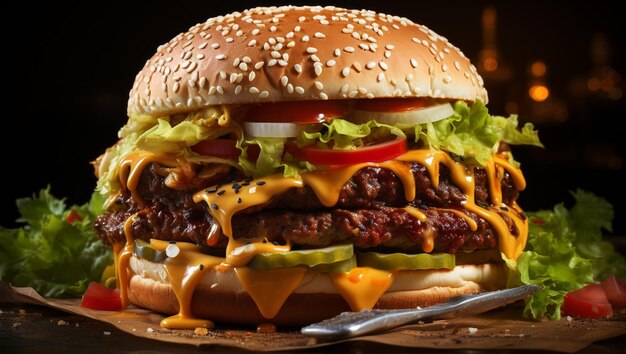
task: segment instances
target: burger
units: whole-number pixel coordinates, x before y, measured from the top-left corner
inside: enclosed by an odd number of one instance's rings
[[[512,144],[541,145],[531,124],[518,129],[518,118],[491,116],[485,107],[488,99],[481,77],[465,55],[444,37],[408,19],[365,10],[290,6],[257,8],[208,19],[160,46],[136,77],[128,102],[128,121],[119,132],[119,140],[94,161],[98,191],[107,197],[106,212],[94,224],[100,237],[115,249],[117,281],[124,306],[132,305],[171,315],[160,324],[169,328],[211,327],[213,323],[299,325],[315,322],[346,311],[374,308],[404,308],[433,305],[454,296],[507,287],[507,269],[502,259],[516,259],[526,245],[528,220],[516,201],[526,182],[508,147]]]

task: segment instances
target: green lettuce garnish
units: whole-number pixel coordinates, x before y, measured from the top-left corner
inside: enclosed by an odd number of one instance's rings
[[[605,200],[585,191],[579,190],[572,193],[577,203],[569,210],[562,204],[558,204],[551,210],[529,212],[529,237],[526,249],[517,260],[517,271],[521,283],[540,285],[543,289],[526,300],[524,315],[536,319],[546,317],[552,320],[559,319],[564,296],[567,292],[579,289],[595,281],[600,281],[612,274],[626,280],[626,260],[616,252],[611,244],[602,240],[602,228],[610,232],[613,215],[613,207]],[[510,267],[516,268],[509,262]]]
[[[0,283],[9,283],[14,286],[31,286],[40,294],[47,297],[73,297],[82,295],[91,281],[100,282],[105,268],[114,262],[110,247],[104,245],[96,235],[93,225],[95,217],[103,212],[103,197],[98,193],[94,193],[89,203],[79,206],[75,205],[67,208],[65,202],[52,196],[48,187],[32,197],[17,200],[17,206],[21,216],[17,221],[26,224],[20,228],[11,229],[0,227]],[[74,212],[79,218],[70,223],[67,216]]]
[[[328,123],[324,123],[324,130],[317,132],[309,132],[303,131],[295,142],[300,146],[317,145],[322,148],[324,147],[341,150],[353,150],[364,145],[364,139],[366,138],[371,141],[384,139],[393,135],[401,137],[406,137],[400,128],[390,125],[378,123],[372,120],[363,124],[356,124],[343,119],[334,119]]]
[[[246,175],[257,178],[271,174],[277,169],[282,168],[284,177],[299,178],[299,174],[304,171],[311,171],[315,169],[313,165],[305,161],[294,162],[289,154],[283,154],[286,138],[256,138],[246,139],[242,134],[236,145],[242,152],[239,158],[239,165],[243,170]],[[255,162],[251,162],[248,158],[248,147],[251,145],[258,145],[260,150],[258,158]]]

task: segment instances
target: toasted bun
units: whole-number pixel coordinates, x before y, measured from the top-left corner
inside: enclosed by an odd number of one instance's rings
[[[487,94],[477,70],[458,48],[428,28],[406,19],[365,10],[349,10],[333,7],[286,7],[257,8],[209,19],[204,23],[197,24],[159,48],[137,76],[128,101],[128,112],[159,115],[194,111],[209,105],[305,100],[388,97],[431,97],[488,102]]]
[[[244,290],[233,271],[212,271],[206,274],[194,291],[191,306],[193,314],[198,317],[209,319],[219,323],[245,324],[256,325],[269,322],[279,326],[299,326],[320,321],[350,310],[348,304],[332,287],[330,277],[324,273],[307,273],[301,284],[287,299],[277,316],[271,319],[263,318],[254,301]],[[453,270],[437,270],[399,271],[393,285],[376,303],[375,308],[386,309],[408,308],[420,306],[424,307],[445,301],[454,296],[477,293],[482,291],[505,288],[506,270],[503,264],[459,265]],[[131,277],[129,288],[129,300],[136,306],[171,315],[176,314],[179,307],[176,297],[160,265],[148,262],[134,256],[131,260],[131,267],[137,275]]]

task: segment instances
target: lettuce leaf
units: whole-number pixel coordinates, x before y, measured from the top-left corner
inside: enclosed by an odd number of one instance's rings
[[[315,144],[322,147],[326,147],[339,150],[353,150],[364,145],[364,138],[374,141],[388,137],[392,135],[405,137],[404,133],[400,128],[385,124],[378,123],[372,120],[362,124],[353,123],[343,119],[335,119],[328,123],[324,123],[324,129],[318,132],[309,132],[303,131],[297,139],[296,142],[300,147]]]
[[[546,317],[553,320],[560,318],[560,309],[563,302],[563,297],[568,291],[576,290],[596,281],[600,281],[612,274],[626,280],[626,260],[615,251],[610,243],[602,240],[602,229],[611,231],[611,221],[613,217],[613,210],[611,205],[603,199],[582,190],[572,193],[577,203],[569,210],[562,204],[558,204],[551,210],[529,212],[529,237],[526,249],[517,260],[517,269],[521,283],[540,285],[543,289],[527,299],[524,314],[529,317],[538,318]]]
[[[102,243],[95,233],[93,226],[94,218],[103,212],[103,197],[98,193],[94,193],[89,203],[79,206],[66,207],[65,202],[52,196],[48,187],[32,197],[17,200],[18,209],[21,215],[18,221],[27,224],[20,228],[11,229],[0,227],[0,282],[9,283],[15,286],[29,286],[45,297],[70,297],[82,295],[90,281],[101,281],[103,270],[114,262],[110,248]],[[81,219],[70,223],[66,220],[70,213],[76,213]]]
[[[242,152],[239,158],[239,165],[243,170],[245,174],[256,178],[272,174],[277,169],[282,168],[284,177],[299,178],[299,174],[304,171],[311,171],[315,169],[313,165],[305,161],[297,162],[291,161],[290,154],[283,154],[284,145],[287,139],[283,138],[259,138],[245,139],[242,134],[236,145]],[[259,155],[255,163],[248,160],[248,146],[253,144],[258,145],[260,149]]]

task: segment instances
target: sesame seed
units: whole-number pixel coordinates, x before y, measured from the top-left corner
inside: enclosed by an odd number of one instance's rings
[[[285,38],[289,38],[288,39],[293,37],[294,36],[294,32],[292,31],[288,33],[285,35]]]
[[[322,82],[318,81],[316,81],[315,84],[316,88],[320,90],[323,90],[324,86]]]
[[[384,47],[388,50],[392,50],[396,47],[392,44],[388,44]]]
[[[361,67],[360,63],[356,62],[354,63],[352,64],[354,65],[352,65],[357,72],[361,72],[362,71],[362,67]]]
[[[257,181],[255,184],[259,186],[261,186],[267,183],[264,181]]]
[[[465,77],[469,79],[470,77],[470,73],[466,71],[464,74]]]
[[[187,68],[187,72],[190,73],[196,69],[197,67],[197,62],[193,61],[195,62],[191,62],[190,66]]]
[[[388,59],[391,57],[391,51],[387,50],[386,50],[384,54],[385,58]]]
[[[417,68],[418,67],[418,63],[416,59],[412,58],[410,59],[410,63],[413,68]]]
[[[262,61],[255,63],[254,68],[258,70],[262,68],[264,66],[264,62]]]
[[[219,206],[216,204],[215,203],[211,203],[210,207],[211,205],[211,209],[212,208],[215,210],[219,210]]]
[[[310,59],[314,62],[320,62],[320,61],[319,57],[315,54],[311,55]]]
[[[206,82],[206,76],[205,78],[204,76],[200,78],[199,83],[199,88],[201,89],[205,86]]]
[[[328,100],[329,98],[327,94],[323,92],[322,91],[319,95],[319,97],[323,100]]]
[[[416,43],[420,43],[420,40],[414,37],[413,36],[412,41]]]
[[[422,40],[421,42],[423,46],[428,47],[429,45],[428,41],[426,40]]]
[[[241,69],[243,71],[247,71],[248,69],[248,67],[246,63],[245,62],[241,62],[239,65],[239,69]]]
[[[242,88],[242,86],[241,85],[237,85],[234,92],[235,92],[235,93],[237,96],[240,92],[241,94]]]
[[[382,69],[386,71],[388,68],[388,64],[386,62],[382,61],[381,62],[380,60],[379,65],[381,68]]]
[[[202,42],[204,43],[200,44],[198,48],[201,49],[205,49],[208,44],[208,42]]]
[[[283,48],[283,44],[279,42],[279,43],[276,44],[273,49],[276,50],[281,50]]]
[[[355,51],[355,49],[353,47],[349,46],[347,47],[346,48],[345,46],[344,51],[351,53],[354,53]]]
[[[326,66],[331,67],[335,65],[336,63],[336,61],[334,60],[329,60],[326,62]]]
[[[308,35],[304,35],[301,40],[303,42],[307,42],[309,41],[309,37]]]
[[[295,32],[299,32],[301,29],[301,27],[299,26],[295,26],[294,29]]]
[[[260,98],[265,98],[269,96],[269,92],[267,91],[262,91],[259,95]]]
[[[289,48],[291,48],[295,46],[295,42],[294,41],[290,41],[286,46]]]
[[[305,92],[304,88],[300,87],[301,86],[297,86],[296,85],[295,90],[298,94],[304,94]]]
[[[460,63],[458,61],[454,61],[454,65],[457,70],[460,70]]]
[[[303,22],[307,19],[303,16],[302,16],[301,17],[300,16],[298,20],[299,22]]]
[[[216,88],[217,92],[221,95],[225,94],[224,93],[224,91],[221,85],[217,85]]]
[[[294,89],[292,84],[290,82],[287,86],[287,90],[289,94],[293,93]]]
[[[271,45],[275,45],[277,42],[275,38],[271,37],[268,40],[268,41]]]
[[[215,86],[211,86],[208,92],[210,94],[208,95],[212,95],[215,94],[216,90]]]
[[[270,44],[266,42],[265,44],[264,42],[263,49],[265,50],[269,50],[270,48]]]
[[[282,86],[286,86],[288,83],[288,77],[286,76],[282,76],[280,80],[280,81],[282,85]]]
[[[201,53],[200,53],[196,55],[196,58],[200,60],[204,59],[205,55]]]
[[[334,53],[333,53],[335,57],[339,57],[341,54],[341,50],[338,48],[337,47],[334,51]]]
[[[313,47],[308,47],[306,51],[308,52],[306,53],[312,54],[317,52],[317,49]]]
[[[351,98],[353,98],[358,95],[358,91],[356,90],[351,91],[348,95]]]
[[[257,29],[253,29],[251,33],[253,34],[251,35],[258,35],[260,31],[258,28]]]
[[[443,72],[446,72],[448,68],[446,64],[443,64],[441,68]]]
[[[349,89],[349,85],[348,84],[344,84],[341,89],[341,93],[345,94],[348,90]]]
[[[283,67],[287,66],[288,64],[288,62],[284,60],[278,60],[278,64]]]
[[[352,32],[352,37],[353,37],[358,40],[360,40],[361,39],[359,33],[357,32]]]
[[[313,35],[317,38],[324,38],[326,37],[323,33],[319,32],[317,32]]]
[[[276,65],[278,61],[276,60],[278,59],[271,59],[268,63],[268,67],[270,67]]]
[[[350,72],[350,68],[348,67],[344,67],[342,70],[342,74],[345,78],[346,77],[348,76]]]
[[[294,69],[298,74],[302,73],[302,68],[300,64],[296,64],[294,65]]]
[[[282,55],[283,59],[288,61],[289,59],[289,54],[287,53],[285,53]]]
[[[275,58],[280,58],[281,56],[281,54],[277,51],[272,51],[271,54],[272,57]]]
[[[222,71],[219,72],[219,74],[222,79],[226,79],[227,78],[227,74],[226,72],[222,70]]]
[[[367,69],[374,69],[372,68],[376,67],[376,62],[372,61],[371,61],[367,63],[366,66]]]
[[[230,37],[229,37],[224,40],[228,43],[230,43],[234,41],[234,39]]]
[[[369,45],[368,45],[364,43],[359,43],[359,45],[358,45],[361,49],[365,50],[369,50]]]
[[[320,64],[318,65],[314,65],[314,71],[316,75],[317,76],[319,77],[322,73],[322,65]]]
[[[230,83],[234,83],[237,79],[237,73],[231,73],[230,77],[229,79]]]
[[[240,198],[237,198],[237,203],[239,203],[239,205],[242,201],[242,198],[238,197]]]
[[[412,81],[414,77],[413,74],[412,75],[411,73],[406,76],[406,81]]]
[[[248,46],[249,47],[255,46],[257,41],[255,40],[257,39],[252,39],[254,40],[249,41]]]
[[[377,79],[378,82],[382,82],[384,79],[385,78],[385,74],[382,72],[378,74]]]
[[[220,54],[215,57],[217,60],[223,60],[227,57],[223,54]]]
[[[257,88],[253,86],[254,87],[250,87],[249,92],[252,94],[257,94],[261,91],[257,90],[259,89]]]
[[[179,83],[177,82],[175,82],[173,86],[173,92],[176,93],[177,93],[180,87]]]

